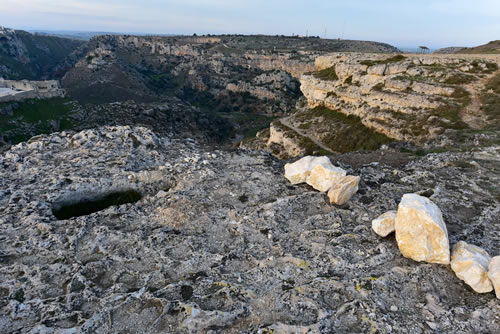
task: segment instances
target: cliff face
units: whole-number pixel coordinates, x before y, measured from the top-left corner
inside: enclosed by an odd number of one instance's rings
[[[301,89],[310,108],[321,105],[348,115],[357,115],[365,126],[394,139],[421,143],[444,133],[446,129],[458,129],[468,127],[462,120],[462,114],[470,103],[475,83],[482,83],[483,88],[487,78],[497,71],[500,58],[493,57],[489,59],[458,57],[406,56],[387,56],[360,54],[337,54],[316,58],[316,68],[318,72],[301,77]],[[477,119],[482,117],[481,113],[478,109]]]
[[[181,96],[185,99],[203,103],[208,93],[211,99],[220,97],[228,92],[246,93],[260,100],[272,101],[267,104],[266,112],[272,113],[283,112],[294,105],[298,94],[298,78],[305,72],[314,70],[313,62],[316,56],[332,50],[386,52],[397,50],[389,45],[374,42],[323,40],[316,38],[293,38],[266,36],[173,37],[101,36],[90,40],[88,51],[70,72],[66,74],[63,83],[72,95],[80,99],[95,102],[110,102],[129,99],[144,100],[156,99],[166,94]],[[279,72],[279,77],[263,80],[262,76],[272,76]],[[255,109],[262,109],[264,104],[256,102]]]
[[[395,141],[417,144],[446,145],[460,137],[467,137],[470,130],[481,131],[498,130],[499,119],[498,110],[500,73],[499,69],[500,57],[493,55],[474,56],[402,55],[395,54],[389,55],[358,53],[337,53],[316,57],[314,72],[303,74],[300,79],[304,99],[297,103],[294,111],[285,117],[273,122],[268,130],[262,131],[254,138],[241,143],[242,147],[265,149],[281,158],[288,158],[304,154],[317,154],[323,152],[347,152],[361,150],[373,150]]]
[[[491,255],[498,255],[499,216],[500,208],[493,192],[498,190],[499,176],[492,159],[499,156],[498,147],[476,147],[468,152],[435,154],[412,161],[395,150],[376,155],[353,154],[332,156],[332,162],[361,177],[359,190],[348,203],[340,207],[331,205],[325,194],[313,191],[306,185],[292,185],[283,177],[284,163],[263,152],[239,150],[230,152],[204,150],[193,140],[158,136],[145,128],[106,127],[78,132],[64,132],[35,138],[15,146],[0,156],[0,332],[75,332],[190,333],[216,331],[235,333],[282,332],[286,333],[365,332],[424,332],[432,330],[448,333],[467,332],[500,332],[500,304],[493,293],[477,294],[460,281],[448,267],[416,262],[401,256],[393,236],[382,239],[371,231],[371,220],[396,206],[404,193],[418,192],[430,197],[442,210],[452,245],[463,240],[483,248]]]
[[[60,78],[64,74],[59,71],[58,66],[73,52],[85,42],[70,39],[48,36],[35,35],[27,32],[0,27],[0,78],[16,80],[28,79],[29,80],[39,80]]]

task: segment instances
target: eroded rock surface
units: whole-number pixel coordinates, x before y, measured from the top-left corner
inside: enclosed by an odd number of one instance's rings
[[[352,175],[360,176],[359,191],[342,207],[330,205],[326,194],[314,191],[307,185],[291,185],[283,176],[284,163],[263,152],[247,151],[207,151],[189,139],[162,138],[143,128],[108,127],[76,133],[60,133],[34,138],[0,155],[0,333],[31,332],[35,333],[74,332],[189,333],[200,332],[253,333],[276,331],[323,333],[332,332],[382,332],[415,333],[500,332],[500,301],[492,294],[477,294],[466,287],[448,267],[416,262],[400,256],[396,243],[389,238],[382,240],[370,232],[372,219],[396,207],[404,193],[426,192],[441,209],[448,225],[450,242],[466,241],[479,246],[493,256],[498,255],[498,246],[500,206],[488,192],[481,177],[497,182],[494,165],[483,159],[496,151],[435,154],[392,166],[363,157],[337,156],[331,160]],[[66,200],[76,201],[82,193],[101,194],[113,189],[135,189],[143,195],[141,201],[108,208],[86,216],[57,220],[52,214],[53,204]],[[477,161],[475,169],[459,170],[455,164],[464,159]]]

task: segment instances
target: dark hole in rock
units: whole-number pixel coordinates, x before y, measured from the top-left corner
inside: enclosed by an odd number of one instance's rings
[[[434,193],[435,192],[431,189],[426,189],[428,190],[418,192],[416,193],[424,197],[430,198]]]
[[[192,297],[193,293],[193,289],[191,286],[187,285],[183,285],[182,287],[181,285],[181,295],[184,301],[186,301],[190,299]]]
[[[100,195],[82,197],[77,201],[55,204],[52,209],[52,213],[57,219],[62,220],[86,215],[103,210],[111,206],[120,205],[130,203],[135,203],[141,199],[141,194],[135,190],[131,189],[130,190],[118,191],[99,196]]]

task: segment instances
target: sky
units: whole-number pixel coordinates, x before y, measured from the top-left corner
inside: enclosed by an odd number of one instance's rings
[[[477,46],[500,38],[500,0],[321,0],[171,0],[0,0],[0,25],[16,29],[41,30],[103,31],[110,32],[165,34],[249,34],[290,35],[294,34],[325,37],[334,38],[372,40],[389,43],[399,47],[413,47],[424,45],[433,48],[449,46]]]

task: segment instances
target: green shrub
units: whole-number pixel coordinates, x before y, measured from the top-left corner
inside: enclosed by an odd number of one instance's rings
[[[406,57],[402,55],[395,55],[395,56],[388,58],[384,60],[366,60],[360,61],[360,64],[368,66],[378,65],[379,64],[386,64],[399,62],[405,59],[406,59]]]
[[[311,74],[316,78],[322,80],[333,81],[338,80],[338,77],[335,70],[335,66],[334,66],[327,68],[320,71],[314,72]]]
[[[325,123],[329,124],[332,129],[321,141],[333,151],[341,153],[364,150],[377,150],[381,145],[389,143],[394,140],[363,125],[359,117],[352,115],[346,115],[340,112],[334,111],[323,106],[319,106],[309,111],[309,117],[323,117]]]

